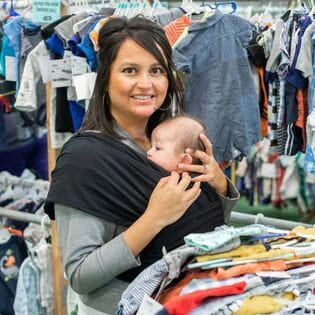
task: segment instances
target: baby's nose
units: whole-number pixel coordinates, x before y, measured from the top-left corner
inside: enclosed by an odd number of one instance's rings
[[[152,148],[148,150],[147,153],[147,157],[150,157],[152,153]]]

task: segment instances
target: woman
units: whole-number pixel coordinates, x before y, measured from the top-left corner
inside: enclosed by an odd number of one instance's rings
[[[178,105],[182,104],[182,89],[174,74],[175,70],[171,58],[171,48],[162,29],[151,21],[138,17],[128,20],[121,18],[113,18],[106,23],[99,33],[99,66],[94,93],[81,132],[65,144],[59,157],[52,178],[51,188],[47,200],[46,209],[51,215],[55,212],[59,240],[66,274],[73,290],[78,293],[83,304],[90,308],[87,314],[92,314],[92,309],[108,314],[114,314],[121,294],[128,284],[141,270],[161,257],[163,245],[168,251],[182,244],[184,235],[191,232],[205,232],[224,222],[224,212],[229,213],[239,195],[233,186],[228,182],[212,155],[210,142],[206,137],[202,139],[207,152],[187,152],[202,161],[203,165],[178,165],[184,172],[181,177],[175,171],[170,174],[146,158],[146,152],[150,147],[150,134],[156,125],[171,115],[172,99],[175,95]],[[185,172],[202,173],[193,179]]]

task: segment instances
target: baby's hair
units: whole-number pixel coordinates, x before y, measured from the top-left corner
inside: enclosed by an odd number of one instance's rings
[[[177,145],[176,150],[180,153],[185,151],[185,149],[189,148],[193,150],[197,150],[204,151],[205,149],[203,144],[201,141],[199,136],[201,133],[206,134],[206,128],[201,120],[188,114],[184,113],[167,119],[161,124],[166,125],[171,122],[178,120],[178,121],[183,120],[179,125],[178,132],[174,136],[174,142],[175,140]],[[192,129],[192,126],[185,121],[185,118],[192,121],[196,122],[199,126],[199,127]],[[196,164],[201,163],[197,160],[192,161]]]

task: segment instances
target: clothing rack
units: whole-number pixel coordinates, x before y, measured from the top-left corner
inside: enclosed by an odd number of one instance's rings
[[[250,224],[258,224],[258,223],[266,225],[271,225],[278,228],[283,229],[292,229],[297,226],[312,227],[314,227],[314,225],[299,222],[280,219],[273,218],[269,217],[265,217],[262,213],[258,213],[257,215],[247,214],[242,213],[233,211],[231,214],[230,222],[236,223],[240,223],[245,225]]]
[[[24,222],[28,222],[46,226],[50,227],[50,220],[48,216],[46,215],[43,216],[30,213],[27,213],[9,209],[7,208],[0,207],[0,217],[4,217],[15,220]]]

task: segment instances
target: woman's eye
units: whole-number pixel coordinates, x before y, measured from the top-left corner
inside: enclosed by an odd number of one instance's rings
[[[151,69],[151,73],[155,75],[157,75],[164,74],[165,72],[163,68],[161,67],[155,67]]]
[[[123,69],[122,73],[123,71],[123,73],[132,74],[136,73],[136,69],[131,67],[129,67],[124,69]]]

